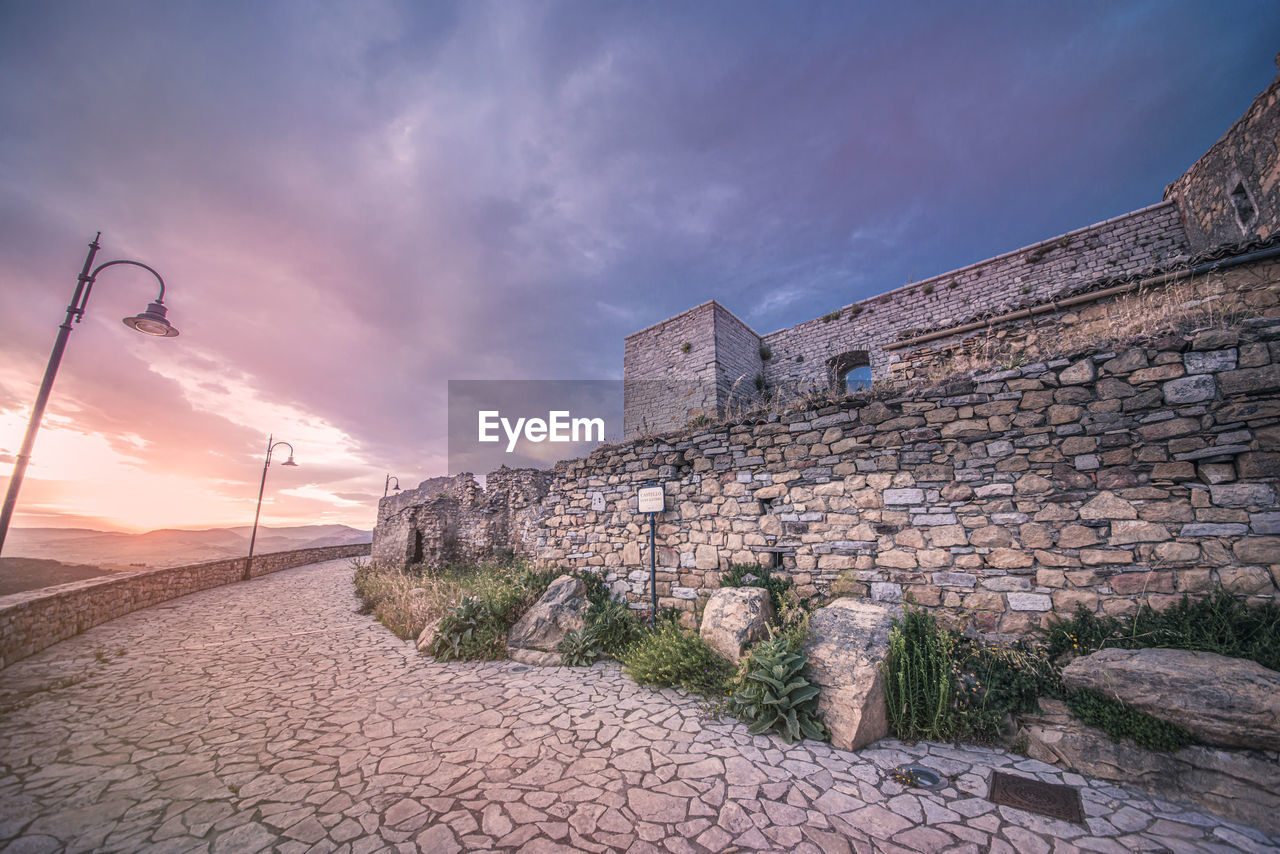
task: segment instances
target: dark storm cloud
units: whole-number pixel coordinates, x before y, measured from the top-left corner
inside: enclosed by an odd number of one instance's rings
[[[0,375],[0,408],[24,409],[89,236],[104,229],[104,257],[137,257],[166,272],[179,340],[130,344],[74,339],[57,398],[86,428],[112,435],[155,433],[143,454],[199,476],[252,485],[260,438],[245,413],[208,411],[199,395],[218,397],[222,377],[343,431],[355,444],[351,459],[367,464],[371,497],[387,468],[413,479],[443,472],[446,380],[618,378],[623,335],[713,297],[767,332],[854,300],[1160,200],[1161,189],[1208,147],[1270,79],[1280,8],[1271,3],[978,4],[524,3],[55,3],[5,5],[0,17],[0,329],[8,371]],[[144,279],[105,283],[90,312],[134,313],[150,295]],[[323,474],[360,480],[356,463]],[[345,479],[338,497],[362,493]]]

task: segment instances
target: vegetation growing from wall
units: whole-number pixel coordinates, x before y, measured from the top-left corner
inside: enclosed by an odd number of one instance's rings
[[[1049,653],[1056,658],[1069,653],[1083,655],[1105,647],[1129,649],[1160,648],[1210,652],[1229,657],[1249,659],[1269,669],[1280,671],[1280,607],[1270,603],[1248,605],[1221,588],[1196,601],[1185,595],[1179,602],[1161,612],[1143,604],[1133,615],[1120,619],[1095,615],[1080,606],[1070,619],[1052,623],[1049,629]]]

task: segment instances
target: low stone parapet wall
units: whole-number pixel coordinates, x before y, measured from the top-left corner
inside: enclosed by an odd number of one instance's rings
[[[131,571],[0,597],[0,669],[54,644],[119,616],[192,593],[243,579],[247,557],[184,566]],[[252,577],[321,561],[368,555],[371,547],[369,542],[254,555]]]

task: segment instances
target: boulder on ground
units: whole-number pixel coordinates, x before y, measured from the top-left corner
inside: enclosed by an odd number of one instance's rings
[[[1226,657],[1212,653],[1165,649],[1104,649],[1071,662],[1063,671],[1063,682],[1068,688],[1090,688],[1185,729],[1206,744],[1264,750],[1280,750],[1280,674],[1248,660]]]
[[[705,608],[700,629],[701,636],[714,650],[735,663],[740,659],[745,649],[753,643],[767,637],[769,620],[775,615],[768,590],[756,587],[740,587],[736,588],[721,588],[712,595]]]
[[[428,622],[424,627],[417,638],[416,645],[417,650],[421,652],[428,651],[435,637],[439,621],[439,618]]]
[[[895,612],[885,607],[846,597],[814,612],[809,620],[809,638],[805,648],[812,678],[820,686],[819,705],[834,746],[847,750],[855,750],[888,735],[887,708],[881,667],[888,654],[891,622]]]
[[[586,588],[581,580],[569,575],[563,575],[553,581],[539,601],[526,612],[508,632],[507,649],[509,658],[526,664],[541,665],[558,665],[562,662],[557,648],[567,631],[584,629],[589,603],[585,596]]]
[[[1188,800],[1224,818],[1248,824],[1270,834],[1280,834],[1280,764],[1273,753],[1215,748],[1193,745],[1171,753],[1146,750],[1126,738],[1117,743],[1101,731],[1073,719],[1063,703],[1041,697],[1042,714],[1021,717],[1020,737],[1025,740],[1030,757],[1095,778],[1117,781],[1172,800]]]

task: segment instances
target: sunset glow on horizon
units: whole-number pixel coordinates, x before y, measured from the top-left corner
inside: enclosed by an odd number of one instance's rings
[[[100,261],[130,258],[162,274],[176,339],[142,337],[120,323],[155,298],[155,279],[127,266],[104,271],[68,344],[17,506],[14,526],[139,531],[250,525],[269,434],[294,446],[298,468],[271,465],[262,506],[262,525],[342,524],[371,529],[388,472],[406,489],[446,472],[446,385],[449,380],[621,379],[623,336],[713,298],[765,332],[793,325],[838,306],[1159,201],[1163,187],[1199,158],[1273,77],[1280,5],[1253,1],[1218,9],[1202,3],[863,7],[851,4],[281,3],[7,3],[0,16],[0,481],[6,482],[88,242],[102,230]]]

